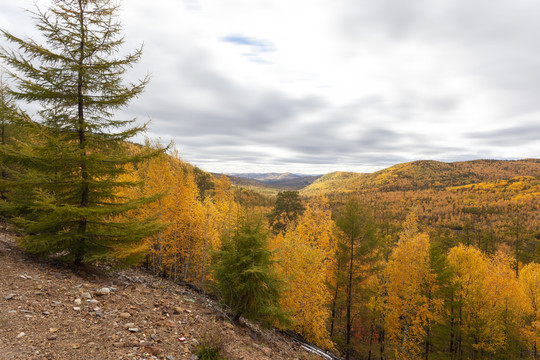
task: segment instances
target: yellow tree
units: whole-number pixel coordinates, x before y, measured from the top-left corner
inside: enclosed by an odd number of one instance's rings
[[[488,315],[491,319],[490,325],[486,330],[488,333],[483,336],[484,342],[480,342],[476,347],[488,353],[503,350],[506,354],[510,354],[514,357],[519,357],[521,349],[520,334],[519,330],[523,325],[524,316],[523,311],[524,300],[518,280],[515,275],[515,268],[516,260],[509,248],[502,246],[489,262],[489,270],[485,282],[486,289],[484,294],[488,302],[490,315]],[[492,334],[500,334],[500,342],[498,343],[493,341]]]
[[[524,305],[523,311],[527,321],[521,332],[531,352],[534,360],[540,357],[539,351],[540,341],[540,264],[536,263],[529,263],[522,268],[519,279],[519,284],[523,295]]]
[[[327,198],[319,197],[313,203],[309,204],[304,214],[299,217],[297,226],[288,229],[285,234],[278,234],[274,240],[273,247],[277,248],[276,257],[278,262],[277,267],[278,272],[287,283],[289,287],[282,293],[281,302],[283,310],[291,314],[292,326],[293,330],[303,336],[309,341],[326,348],[333,348],[326,326],[330,317],[329,305],[332,298],[327,285],[331,274],[332,265],[335,258],[336,236],[336,226],[332,219]]]
[[[501,322],[499,300],[503,292],[500,285],[500,281],[510,281],[512,277],[508,277],[509,268],[504,268],[502,264],[500,269],[495,268],[488,258],[478,249],[472,246],[460,245],[451,249],[448,256],[448,261],[452,271],[452,283],[456,286],[455,296],[457,303],[459,316],[457,320],[456,352],[461,358],[467,353],[474,358],[481,354],[493,354],[506,344],[505,325]]]
[[[162,264],[164,240],[167,232],[167,221],[164,217],[164,213],[169,199],[166,195],[172,182],[172,171],[170,162],[167,155],[161,154],[142,163],[136,168],[132,165],[126,165],[126,173],[121,176],[120,181],[128,181],[141,184],[137,187],[133,187],[129,189],[117,189],[117,194],[120,198],[133,199],[140,197],[158,197],[158,200],[152,203],[145,204],[123,215],[129,218],[142,219],[150,217],[154,217],[161,226],[161,230],[153,236],[146,238],[142,244],[136,248],[130,247],[126,247],[118,250],[118,256],[126,258],[141,253],[148,252],[147,262],[151,260],[155,272],[163,272]],[[148,146],[156,148],[156,146],[150,145]]]
[[[201,267],[204,244],[204,210],[199,197],[199,193],[192,168],[183,166],[178,166],[175,173],[175,177],[172,189],[170,195],[172,199],[173,207],[171,207],[169,216],[170,222],[169,233],[168,259],[173,260],[177,269],[175,275],[185,281],[193,281],[198,278]]]
[[[237,219],[242,216],[241,208],[236,204],[229,179],[223,175],[219,178],[214,179],[214,192],[212,197],[206,197],[203,202],[204,232],[204,242],[202,252],[201,274],[199,281],[199,285],[202,289],[207,278],[211,274],[208,270],[209,260],[209,253],[214,250],[218,250],[221,246],[221,239],[227,234],[232,232],[237,227]]]
[[[442,300],[433,297],[436,291],[436,276],[430,266],[430,257],[429,252],[430,244],[428,235],[418,230],[417,219],[416,215],[410,214],[406,220],[397,245],[391,255],[384,273],[385,285],[387,296],[384,308],[387,333],[398,359],[417,359],[428,355],[427,350],[423,355],[423,349],[430,347],[425,345],[429,330],[439,318]]]

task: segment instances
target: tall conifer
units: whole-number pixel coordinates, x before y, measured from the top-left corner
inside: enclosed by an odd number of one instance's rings
[[[35,119],[26,123],[33,128],[33,135],[15,148],[7,146],[0,153],[3,161],[15,163],[25,170],[16,174],[14,181],[4,181],[3,187],[9,187],[15,194],[8,199],[9,209],[16,209],[15,223],[25,235],[21,241],[22,248],[40,254],[60,254],[74,263],[91,262],[114,255],[115,251],[151,233],[156,227],[152,221],[115,221],[119,215],[153,199],[127,200],[118,196],[118,190],[135,183],[119,181],[119,176],[127,170],[126,164],[137,162],[153,154],[135,146],[127,147],[126,140],[145,130],[145,125],[136,125],[135,120],[116,120],[113,113],[143,91],[148,79],[126,85],[122,80],[125,70],[138,61],[142,53],[141,48],[123,57],[116,57],[122,44],[121,27],[117,17],[118,5],[112,0],[57,0],[46,10],[37,9],[32,13],[37,28],[45,40],[23,39],[2,29],[3,36],[17,47],[17,51],[0,48],[0,56],[9,68],[16,87],[11,92],[15,99],[29,103],[37,103],[42,106]]]

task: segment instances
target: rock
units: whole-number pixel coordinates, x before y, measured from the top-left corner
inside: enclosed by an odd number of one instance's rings
[[[173,313],[176,314],[181,314],[183,310],[184,309],[179,308],[181,307],[176,306],[175,308],[174,306]]]
[[[58,331],[60,329],[56,328],[50,328],[49,331],[50,333],[54,333]]]
[[[176,323],[170,320],[169,320],[165,322],[166,326],[173,328],[177,327],[176,326]]]
[[[43,310],[42,313],[44,316],[49,316],[50,314],[50,312],[45,310]]]
[[[47,336],[47,340],[56,340],[58,336],[56,334],[52,334]]]
[[[10,294],[3,299],[8,300],[9,300],[13,299],[16,295],[17,294]]]
[[[272,353],[272,350],[270,348],[266,347],[265,347],[263,348],[262,349],[263,352],[267,357],[271,357]]]
[[[95,304],[99,303],[99,301],[94,299],[91,299],[86,301],[91,304]]]
[[[73,310],[77,311],[81,311],[81,307],[73,307]]]
[[[165,359],[168,360],[176,360],[174,356],[170,355],[167,355]]]
[[[17,339],[19,339],[27,335],[23,332],[21,332],[17,335]]]
[[[139,329],[135,327],[131,327],[127,329],[129,330],[127,331],[134,332],[139,332]]]
[[[87,299],[91,299],[92,297],[90,293],[88,292],[83,292],[81,295],[81,297]]]
[[[135,327],[135,323],[126,323],[124,326],[124,328],[131,328]]]
[[[147,352],[154,356],[155,356],[159,355],[162,351],[161,349],[154,346],[146,345],[144,347],[145,352]]]
[[[123,312],[119,314],[120,317],[124,319],[130,318],[131,316],[131,314],[126,312]]]
[[[78,298],[74,300],[75,305],[79,306],[82,305],[82,300]]]
[[[96,295],[100,296],[109,295],[111,291],[110,288],[105,287],[96,291],[95,294]]]
[[[191,360],[199,360],[199,357],[195,354],[193,354],[190,359]]]

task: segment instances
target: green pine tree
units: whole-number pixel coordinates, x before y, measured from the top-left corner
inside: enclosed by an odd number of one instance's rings
[[[42,105],[36,119],[22,121],[33,130],[29,137],[15,146],[4,145],[0,152],[2,162],[15,165],[15,169],[1,185],[10,190],[10,197],[0,205],[0,210],[12,212],[13,221],[25,235],[21,241],[21,246],[28,251],[44,255],[57,254],[76,264],[87,263],[114,256],[116,251],[152,233],[157,227],[153,221],[119,221],[120,215],[154,199],[127,200],[118,195],[123,187],[137,185],[133,182],[121,180],[121,175],[128,171],[127,165],[140,161],[156,153],[139,147],[128,145],[125,141],[145,130],[145,125],[137,125],[134,120],[116,120],[113,113],[143,91],[148,79],[132,84],[125,85],[122,80],[125,70],[140,59],[141,48],[124,57],[115,57],[123,43],[120,24],[117,17],[118,6],[111,0],[66,0],[54,2],[48,10],[37,9],[33,13],[36,27],[47,41],[40,43],[32,39],[22,39],[2,29],[3,36],[19,50],[0,49],[0,57],[8,67],[15,86],[11,93],[16,100]]]
[[[259,218],[257,221],[245,220],[232,237],[225,238],[220,251],[215,254],[213,272],[216,285],[222,301],[230,307],[236,322],[241,316],[266,324],[270,324],[277,320],[283,323],[287,323],[287,318],[281,310],[279,303],[281,283],[272,269],[273,262],[271,258],[272,254],[267,248],[267,235],[262,226],[262,222]]]
[[[305,209],[303,205],[298,191],[284,191],[277,194],[276,200],[273,211],[268,215],[271,226],[275,234],[285,231],[290,223],[296,221],[300,215],[302,215]]]

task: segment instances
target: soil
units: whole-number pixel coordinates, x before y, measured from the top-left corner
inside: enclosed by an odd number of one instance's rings
[[[172,360],[185,359],[196,360],[195,349],[210,338],[224,348],[222,354],[225,359],[319,359],[319,357],[307,351],[299,344],[275,330],[264,329],[245,321],[237,325],[231,323],[216,301],[187,287],[155,276],[139,269],[105,271],[95,267],[74,269],[50,260],[39,259],[21,252],[16,246],[13,234],[0,224],[0,360],[21,359],[46,360],[59,359],[159,359]]]

